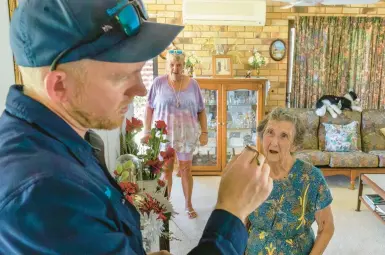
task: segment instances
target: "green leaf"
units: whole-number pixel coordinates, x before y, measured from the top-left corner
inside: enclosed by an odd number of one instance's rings
[[[123,166],[122,165],[118,165],[116,171],[117,169],[117,173],[120,175],[123,171]]]
[[[134,169],[135,167],[134,163],[130,160],[124,163],[124,169]]]
[[[124,181],[128,180],[129,176],[129,175],[128,171],[124,171],[121,176],[120,179],[120,181]]]

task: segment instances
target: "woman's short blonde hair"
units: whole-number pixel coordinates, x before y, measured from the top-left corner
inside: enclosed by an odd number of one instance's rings
[[[295,132],[293,141],[293,145],[297,146],[302,144],[304,139],[305,131],[305,127],[302,121],[296,115],[291,112],[286,108],[277,107],[270,112],[259,124],[257,128],[258,136],[262,139],[268,122],[271,120],[280,121],[287,121],[293,123],[293,124],[295,128]]]

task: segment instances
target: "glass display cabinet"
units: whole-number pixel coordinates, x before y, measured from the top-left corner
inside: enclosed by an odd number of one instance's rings
[[[265,101],[265,89],[266,79],[262,79],[230,78],[226,79],[210,78],[196,78],[200,86],[206,109],[208,132],[208,144],[204,146],[198,146],[193,154],[193,175],[220,175],[222,171],[233,155],[239,154],[247,144],[251,144],[260,147],[256,131],[257,124],[263,118]]]

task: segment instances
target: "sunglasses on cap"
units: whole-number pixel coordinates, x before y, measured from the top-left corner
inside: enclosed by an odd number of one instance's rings
[[[181,50],[170,50],[168,51],[170,54],[179,55],[183,54],[183,51]]]
[[[113,30],[118,27],[123,30],[125,34],[129,37],[138,34],[140,27],[144,20],[148,20],[148,15],[146,11],[137,0],[120,0],[118,4],[114,7],[106,11],[110,18],[105,22],[101,25],[99,31],[93,34],[80,41],[71,47],[61,52],[53,61],[51,65],[50,70],[52,71],[56,70],[59,61],[66,55],[73,50],[83,45],[91,43],[95,41],[105,34]]]

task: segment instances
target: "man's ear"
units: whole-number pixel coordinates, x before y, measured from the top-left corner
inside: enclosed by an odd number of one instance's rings
[[[66,102],[68,99],[68,89],[65,84],[64,81],[66,80],[67,76],[65,72],[55,70],[55,71],[48,72],[46,76],[45,75],[44,83],[46,91],[50,99],[55,102]]]

